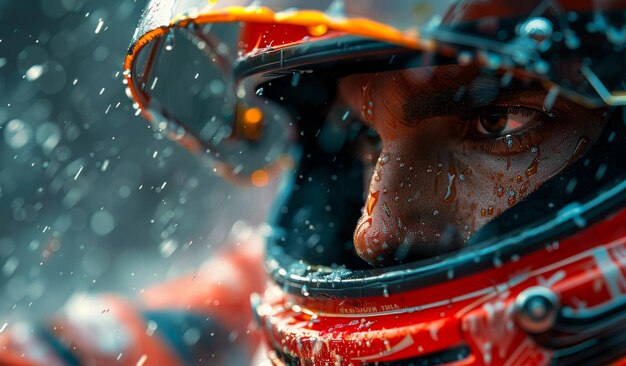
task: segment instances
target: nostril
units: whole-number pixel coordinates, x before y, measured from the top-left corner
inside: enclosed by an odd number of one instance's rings
[[[356,253],[364,260],[373,265],[389,262],[389,258],[394,257],[392,250],[395,246],[392,242],[390,245],[389,228],[389,222],[383,218],[375,218],[363,215],[359,221],[355,230],[354,238]]]

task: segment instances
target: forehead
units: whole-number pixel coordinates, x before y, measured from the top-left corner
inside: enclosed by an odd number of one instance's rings
[[[541,88],[537,79],[524,76],[501,72],[483,68],[473,65],[441,65],[437,66],[418,67],[395,70],[349,75],[341,78],[339,83],[354,86],[360,84],[364,87],[400,87],[407,89],[429,92],[435,94],[458,90],[459,88],[483,90],[487,88],[494,88],[507,90],[517,88]]]
[[[354,107],[370,102],[381,103],[400,118],[404,120],[416,121],[438,115],[462,111],[487,105],[499,99],[518,98],[525,96],[546,96],[546,90],[540,83],[532,79],[516,77],[510,74],[487,70],[471,65],[444,65],[433,67],[423,67],[374,73],[350,75],[339,80],[339,96],[344,98]]]

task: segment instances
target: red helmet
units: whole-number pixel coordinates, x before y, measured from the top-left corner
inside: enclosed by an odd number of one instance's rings
[[[265,185],[273,173],[299,166],[284,184],[289,197],[282,200],[268,244],[266,266],[274,282],[262,296],[253,297],[253,308],[267,339],[271,360],[277,365],[341,364],[440,365],[594,364],[620,360],[626,352],[622,346],[626,325],[626,162],[622,159],[626,138],[623,107],[626,103],[625,3],[620,1],[531,1],[512,3],[507,1],[349,0],[152,0],[135,34],[125,65],[125,79],[138,108],[156,126],[194,152],[204,152],[217,172],[236,182]],[[504,81],[520,77],[534,80],[548,91],[544,104],[549,106],[558,94],[588,108],[604,108],[607,123],[592,148],[582,138],[569,167],[475,233],[462,249],[418,261],[372,269],[352,257],[351,245],[344,246],[345,228],[340,224],[304,231],[294,223],[300,214],[305,229],[316,216],[331,215],[325,221],[342,222],[352,209],[362,207],[361,192],[353,189],[352,162],[341,154],[344,142],[367,134],[360,124],[343,123],[338,134],[327,132],[353,116],[324,107],[335,92],[337,78],[352,74],[445,65],[471,65],[497,73]],[[342,202],[339,210],[324,210],[324,200],[297,180],[298,176],[311,176],[333,187],[326,192]],[[326,132],[332,157],[311,159],[310,140],[324,138]],[[324,118],[329,128],[301,121]],[[332,186],[335,180],[349,183]]]

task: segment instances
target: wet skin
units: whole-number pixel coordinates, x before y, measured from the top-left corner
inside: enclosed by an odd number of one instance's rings
[[[533,82],[513,79],[506,75],[486,75],[474,67],[453,65],[347,76],[339,80],[340,100],[360,115],[361,121],[376,130],[382,143],[381,152],[365,154],[366,175],[370,176],[364,208],[354,232],[354,245],[359,256],[373,265],[391,264],[435,255],[462,247],[472,233],[521,200],[580,156],[598,137],[604,124],[603,111],[587,109],[565,98],[551,98],[548,91]]]

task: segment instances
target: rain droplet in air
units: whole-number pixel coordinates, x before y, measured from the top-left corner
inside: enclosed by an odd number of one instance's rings
[[[25,76],[28,81],[32,81],[36,80],[43,74],[44,70],[44,66],[40,65],[32,65],[26,72]]]
[[[13,119],[7,123],[4,129],[4,137],[7,144],[14,149],[18,149],[26,145],[30,141],[32,134],[30,127],[20,120],[18,119]]]
[[[91,229],[95,234],[100,236],[104,236],[110,233],[115,227],[115,220],[112,214],[105,210],[100,210],[93,214],[90,221],[90,225]]]
[[[165,50],[168,51],[172,51],[174,47],[174,41],[175,43],[174,34],[169,32],[165,38]]]
[[[98,22],[97,26],[95,30],[95,34],[97,34],[101,31],[103,24],[103,20],[100,18]]]
[[[160,253],[163,258],[167,258],[171,256],[176,250],[178,248],[178,244],[175,240],[171,239],[169,239],[164,241],[159,245],[159,249]]]

